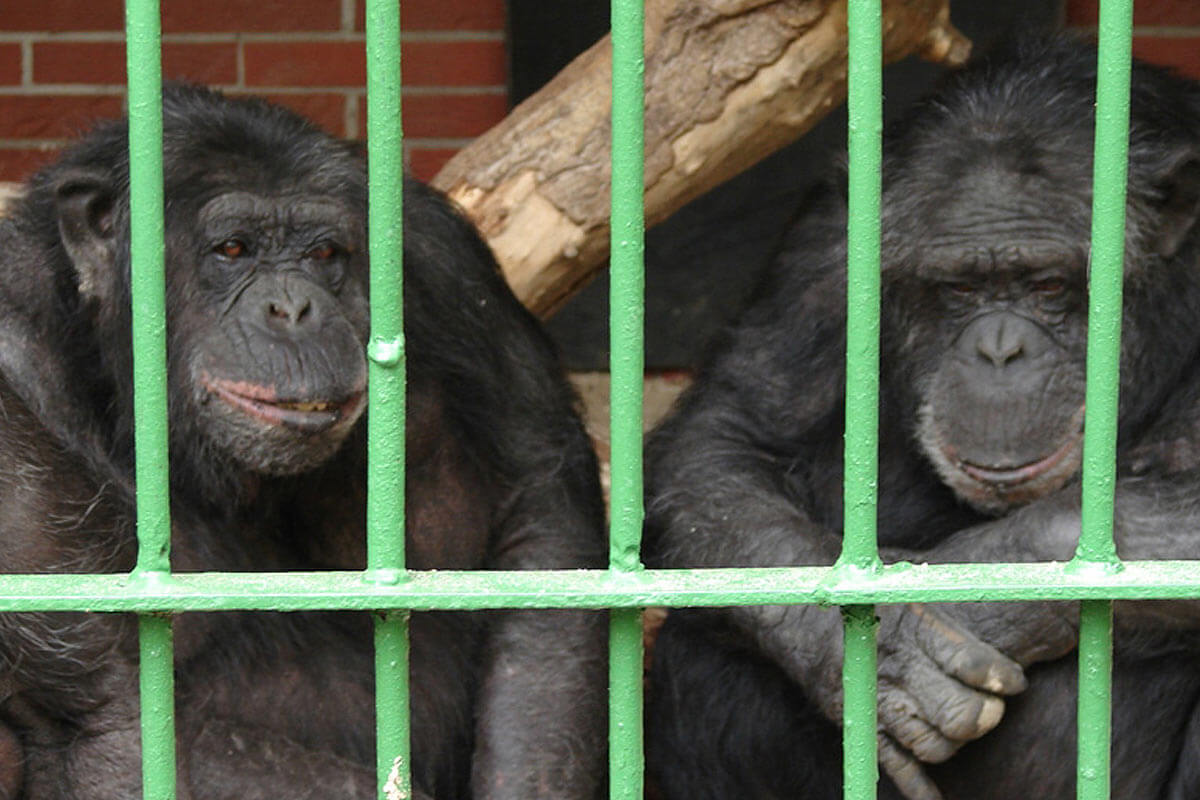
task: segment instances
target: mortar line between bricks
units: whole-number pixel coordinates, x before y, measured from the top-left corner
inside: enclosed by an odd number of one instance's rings
[[[1200,26],[1147,26],[1134,28],[1134,36],[1151,36],[1161,38],[1183,38],[1200,36]]]
[[[1135,26],[1133,30],[1134,37],[1152,37],[1168,39],[1193,37],[1200,36],[1200,26],[1187,26],[1158,25],[1154,26]],[[1098,30],[1096,24],[1071,24],[1068,30],[1094,38]]]
[[[508,90],[506,85],[497,84],[495,85],[467,86],[403,86],[404,94],[410,96],[442,96],[446,95],[461,96],[481,95],[490,96],[507,96]]]
[[[63,148],[71,143],[72,139],[32,139],[10,138],[0,138],[0,150],[27,150],[46,149],[44,150]]]
[[[124,95],[125,84],[35,84],[28,86],[0,86],[0,97],[73,96],[113,96]],[[361,93],[363,87],[351,85],[325,86],[249,86],[225,83],[208,84],[217,89],[241,94],[302,96],[308,94],[340,94]],[[481,86],[403,86],[404,94],[412,96],[469,96],[478,95],[491,97],[507,94],[507,87],[502,84]]]
[[[362,31],[350,32],[281,32],[277,33],[243,32],[243,40],[248,43],[275,42],[281,43],[318,41],[329,42],[352,42],[365,43],[365,37]],[[474,31],[446,30],[444,31],[403,31],[401,37],[401,43],[422,42],[445,43],[475,41],[505,41],[504,30],[482,30]]]
[[[125,90],[125,84],[33,84],[29,85],[0,87],[0,96],[27,97],[46,96],[50,97],[65,96],[110,96],[123,95]]]
[[[21,85],[27,87],[33,85],[33,47],[31,42],[27,40],[23,40],[20,44],[21,48]]]
[[[245,88],[245,76],[246,72],[245,63],[245,51],[244,40],[239,36],[235,44],[235,74],[236,86],[239,88]]]
[[[405,137],[405,144],[406,146],[418,149],[461,149],[474,141],[474,137],[456,138],[440,138],[432,137],[428,138],[414,137]]]
[[[243,42],[300,42],[311,41],[364,43],[365,39],[362,31],[291,31],[287,32],[191,32],[162,34],[163,44],[215,44]],[[55,32],[38,31],[0,32],[0,43],[45,43],[50,42],[73,43],[120,43],[124,41],[124,34],[117,32],[72,31]],[[420,30],[402,32],[401,42],[429,42],[440,43],[474,41],[505,41],[505,33],[501,30]]]
[[[342,135],[348,139],[359,139],[359,97],[358,92],[351,91],[346,97],[346,101],[342,103]]]
[[[50,32],[29,31],[25,32],[0,32],[0,43],[15,41],[28,41],[35,44],[52,43],[74,44],[79,43],[124,43],[124,35],[116,32]],[[238,32],[209,32],[207,33],[189,33],[163,34],[162,41],[167,44],[189,43],[198,44],[226,44],[236,42]]]

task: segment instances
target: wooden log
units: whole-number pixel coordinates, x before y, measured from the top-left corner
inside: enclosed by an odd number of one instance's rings
[[[846,87],[846,0],[646,0],[646,224],[661,221],[690,200],[735,175],[802,135],[844,98]],[[517,296],[538,314],[549,315],[605,265],[609,247],[608,236],[611,44],[607,36],[579,57],[503,121],[458,153],[432,181],[467,211],[492,246]],[[971,45],[949,22],[948,0],[883,0],[884,59],[890,62],[913,53],[954,66],[965,61]]]

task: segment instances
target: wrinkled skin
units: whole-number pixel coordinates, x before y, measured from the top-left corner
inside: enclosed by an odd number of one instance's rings
[[[1019,562],[1069,559],[1078,540],[1095,52],[1073,41],[1025,39],[957,76],[885,136],[879,538],[885,562]],[[812,198],[790,231],[762,287],[648,447],[648,562],[659,567],[832,565],[841,545],[845,336],[845,199],[832,187]],[[882,798],[973,800],[1074,797],[1077,608],[1064,603],[879,606],[879,750]],[[1195,410],[1200,386],[1200,236],[1200,88],[1140,65],[1134,76],[1115,537],[1122,558],[1200,558]],[[672,611],[656,650],[648,725],[648,769],[668,798],[841,797],[841,633],[837,610],[798,606]],[[1199,796],[1200,607],[1189,601],[1117,605],[1113,797],[1149,799]]]
[[[364,164],[357,153],[280,108],[190,87],[170,87],[164,97],[172,563],[175,571],[361,569],[365,567],[365,347],[368,331]],[[414,569],[518,569],[593,567],[603,565],[603,514],[594,458],[548,340],[504,285],[491,254],[465,219],[433,190],[411,182],[405,186],[405,332],[408,363],[407,564]],[[126,132],[123,123],[101,126],[34,179],[0,232],[0,401],[7,421],[0,429],[0,565],[13,572],[124,571],[134,564]],[[372,620],[358,613],[185,613],[175,620],[180,796],[186,800],[376,797]],[[590,800],[602,789],[604,750],[604,624],[598,613],[555,611],[412,615],[412,771],[418,800],[563,798]],[[135,625],[122,615],[0,614],[0,794],[28,798],[129,798],[141,794]]]

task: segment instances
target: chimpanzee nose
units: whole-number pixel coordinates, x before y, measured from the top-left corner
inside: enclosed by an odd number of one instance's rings
[[[1012,324],[1013,320],[1005,317],[1001,317],[992,321],[992,325],[986,325],[979,333],[976,345],[978,353],[997,367],[1002,367],[1022,354],[1024,347],[1023,337],[1020,330],[1023,326]]]
[[[294,332],[307,327],[315,322],[318,315],[312,292],[303,282],[284,280],[259,301],[263,303],[263,312],[268,327],[280,332]]]
[[[300,325],[309,315],[312,307],[311,300],[307,298],[279,298],[268,303],[267,314],[275,325]]]
[[[1031,360],[1038,360],[1053,344],[1046,333],[1033,321],[1021,315],[1004,310],[986,314],[971,321],[956,340],[954,346],[963,364],[973,364],[990,368],[1010,368]]]

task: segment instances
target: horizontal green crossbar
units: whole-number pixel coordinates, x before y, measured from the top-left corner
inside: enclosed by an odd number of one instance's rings
[[[406,608],[414,610],[472,610],[506,608],[633,608],[656,605],[713,606],[800,603],[839,604],[1100,599],[1134,600],[1200,598],[1200,563],[1189,561],[1128,562],[1118,574],[1059,562],[1020,564],[887,565],[873,575],[832,567],[736,568],[693,570],[649,570],[633,573],[600,570],[512,571],[412,571],[391,586],[373,583],[365,572],[213,573],[158,575],[149,580],[129,575],[0,575],[0,611],[86,611],[351,610]]]

